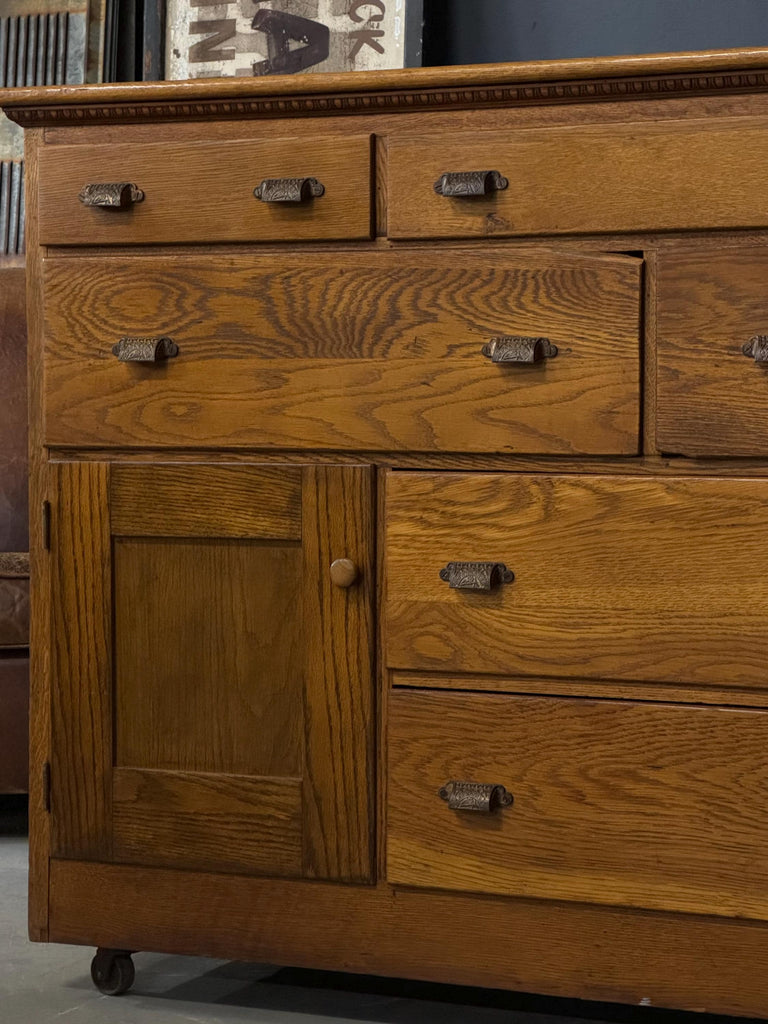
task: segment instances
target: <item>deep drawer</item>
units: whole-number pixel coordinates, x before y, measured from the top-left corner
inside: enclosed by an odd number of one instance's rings
[[[193,445],[464,452],[635,453],[638,447],[640,262],[630,258],[412,250],[408,252],[342,252],[305,257],[272,253],[261,257],[52,259],[45,260],[45,440],[53,445]],[[558,352],[536,363],[494,363],[483,351],[494,335],[547,336]],[[120,362],[111,349],[124,336],[170,337],[179,354],[158,363]]]
[[[388,177],[388,231],[393,238],[437,238],[610,233],[689,229],[755,227],[768,225],[768,182],[764,170],[768,147],[765,121],[741,120],[620,124],[530,129],[504,133],[484,132],[429,136],[390,141]],[[487,195],[454,197],[436,194],[435,185],[445,174],[497,170],[507,186]]]
[[[371,136],[363,135],[340,138],[250,140],[209,143],[196,142],[164,144],[62,145],[43,147],[40,154],[39,217],[40,242],[51,245],[242,242],[271,240],[366,239],[372,234],[371,181]],[[87,207],[79,197],[84,185],[133,183],[144,196],[140,201],[118,208]],[[322,196],[312,197],[305,186],[303,201],[259,201],[253,193],[263,180],[315,178],[324,188]]]
[[[663,681],[685,684],[765,688],[768,647],[764,610],[768,601],[768,558],[763,540],[768,527],[768,481],[760,479],[391,472],[386,485],[387,661],[393,669],[612,680]],[[506,584],[496,571],[490,591],[455,588],[461,574],[455,563],[503,563],[515,576]],[[476,586],[483,583],[483,572],[474,569]]]
[[[765,287],[768,274],[768,251],[760,247],[741,250],[700,251],[686,254],[665,254],[660,258],[658,276],[658,374],[657,445],[664,452],[706,456],[768,456],[768,336],[768,294]]]
[[[768,919],[768,886],[763,865],[768,834],[766,744],[768,740],[768,712],[622,702],[418,692],[396,692],[391,698],[388,721],[389,751],[387,835],[387,878],[392,884],[579,901]],[[455,810],[438,794],[450,782],[503,786],[514,802],[492,810]],[[468,787],[453,787],[453,802],[460,802]]]

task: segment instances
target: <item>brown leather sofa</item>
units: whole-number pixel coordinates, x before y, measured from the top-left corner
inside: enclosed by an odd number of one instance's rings
[[[0,267],[0,794],[26,792],[28,785],[29,595],[27,456],[25,276],[23,269]]]

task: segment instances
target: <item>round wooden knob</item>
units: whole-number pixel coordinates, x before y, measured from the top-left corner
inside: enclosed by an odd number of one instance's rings
[[[330,568],[330,574],[332,583],[336,586],[343,588],[348,588],[357,580],[359,573],[358,567],[351,559],[345,558],[341,558],[333,561]]]

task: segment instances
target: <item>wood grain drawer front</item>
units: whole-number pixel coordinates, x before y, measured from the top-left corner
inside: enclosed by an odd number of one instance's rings
[[[396,693],[390,702],[387,840],[387,881],[404,885],[768,919],[768,884],[764,868],[768,830],[766,746],[768,739],[767,712],[623,702],[415,692]],[[503,785],[513,798],[512,805],[488,812],[452,809],[438,793],[450,781]]]
[[[392,669],[612,680],[663,681],[685,684],[765,688],[768,647],[764,610],[768,601],[768,557],[763,540],[768,527],[768,481],[755,479],[599,477],[498,474],[391,472],[386,485],[387,661]],[[502,563],[515,574],[512,583],[497,582],[488,592],[457,589],[439,575],[452,562]]]
[[[388,231],[392,238],[441,238],[647,231],[685,229],[756,227],[768,225],[768,182],[764,170],[768,147],[765,121],[719,121],[620,124],[532,129],[501,133],[465,133],[460,136],[437,135],[389,142],[388,188],[389,192]],[[434,190],[444,174],[496,170],[507,186],[480,196],[445,197]]]
[[[416,250],[412,251],[315,253],[311,262],[296,254],[211,259],[167,258],[48,259],[44,263],[46,408],[45,441],[61,445],[230,445],[326,449],[623,454],[638,452],[640,261],[631,258],[497,253],[489,255]],[[546,336],[559,351],[535,364],[496,363],[483,352],[492,338],[499,335]],[[122,336],[170,337],[179,348],[176,357],[154,364],[121,362],[111,351]]]
[[[39,229],[41,244],[56,245],[234,242],[271,240],[368,239],[372,232],[371,179],[371,137],[366,135],[339,138],[250,140],[215,143],[64,145],[43,147],[40,154]],[[264,202],[254,197],[254,191],[264,180],[315,178],[324,188],[324,195],[299,202]],[[106,183],[133,183],[144,194],[142,200],[122,208],[87,207],[78,196],[85,185]]]
[[[738,250],[662,255],[659,264],[658,287],[658,376],[657,443],[661,451],[697,456],[768,456],[768,293],[766,289],[768,250],[749,248]]]

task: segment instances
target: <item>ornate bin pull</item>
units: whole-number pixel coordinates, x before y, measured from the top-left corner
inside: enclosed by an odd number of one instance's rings
[[[145,197],[145,193],[133,183],[125,182],[118,183],[94,183],[86,184],[78,195],[80,200],[85,206],[109,209],[126,209],[137,203],[141,202]]]
[[[439,195],[450,198],[462,198],[482,196],[498,191],[505,190],[509,184],[508,179],[495,170],[485,171],[447,172],[442,174],[440,178],[434,185],[434,191]]]
[[[756,364],[763,365],[768,365],[768,335],[755,335],[746,343],[742,346],[742,351],[745,356],[753,357]]]
[[[156,363],[177,356],[179,351],[178,346],[168,337],[127,337],[120,338],[112,348],[112,353],[122,362]]]
[[[255,188],[253,193],[256,198],[263,202],[272,203],[303,203],[323,196],[325,192],[324,186],[315,178],[309,177],[307,178],[295,178],[265,179]]]
[[[504,563],[494,562],[449,562],[446,567],[440,570],[439,575],[441,579],[449,583],[450,588],[480,591],[490,591],[495,585],[514,582],[514,572],[508,569]]]
[[[482,354],[498,364],[536,364],[546,359],[556,357],[559,349],[545,337],[509,336],[498,336],[491,339],[482,349]]]
[[[496,810],[511,806],[514,799],[512,794],[507,791],[503,785],[453,781],[449,781],[439,790],[438,795],[448,803],[448,807],[452,810],[491,813]]]

